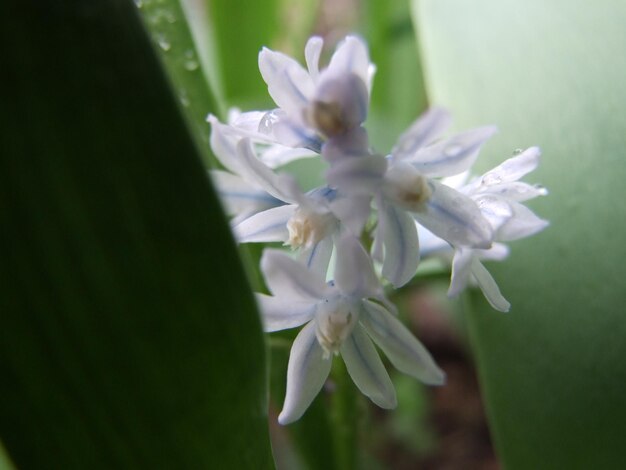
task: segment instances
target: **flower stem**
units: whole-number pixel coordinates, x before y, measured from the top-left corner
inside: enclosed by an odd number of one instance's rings
[[[335,360],[333,366],[333,377],[335,381],[336,387],[335,391],[332,397],[332,405],[331,418],[333,425],[333,437],[336,459],[337,459],[336,466],[337,470],[352,470],[356,469],[357,457],[357,440],[358,398],[355,387],[350,378],[345,365],[342,360]]]

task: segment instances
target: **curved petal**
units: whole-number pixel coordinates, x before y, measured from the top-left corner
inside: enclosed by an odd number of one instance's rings
[[[354,195],[350,196],[341,196],[336,198],[329,202],[329,206],[332,213],[339,219],[341,223],[352,235],[356,236],[360,235],[371,213],[371,196],[367,195]]]
[[[265,191],[250,184],[237,175],[219,170],[210,170],[210,176],[229,215],[249,214],[259,212],[277,206],[283,205],[283,202],[270,195]]]
[[[238,242],[242,243],[265,242],[285,242],[289,237],[287,223],[294,213],[296,205],[284,205],[257,213],[243,220],[233,227],[234,232]]]
[[[418,223],[417,227],[419,243],[420,257],[424,257],[436,254],[450,254],[452,257],[452,248],[449,243],[433,234],[433,233]]]
[[[279,297],[270,296],[263,294],[256,294],[256,298],[261,310],[263,326],[265,332],[270,332],[293,328],[300,326],[313,318],[316,310],[316,303],[308,301],[296,301]]]
[[[460,294],[468,285],[471,273],[472,260],[474,256],[473,249],[465,249],[461,248],[456,250],[453,258],[452,267],[452,272],[450,285],[447,294],[450,297],[454,297]]]
[[[498,231],[502,226],[510,220],[513,215],[513,210],[509,201],[501,197],[488,193],[487,193],[472,197],[478,206],[483,216],[487,219],[494,231]]]
[[[483,293],[485,297],[492,307],[497,310],[503,312],[508,312],[510,308],[510,304],[502,295],[495,281],[491,275],[483,265],[476,257],[472,261],[472,273]]]
[[[352,236],[344,236],[337,243],[336,263],[334,274],[334,279],[337,287],[342,294],[346,296],[359,299],[378,296],[381,292],[381,287],[373,267],[371,259],[357,238]]]
[[[297,160],[314,157],[319,155],[311,150],[303,148],[293,148],[279,144],[270,145],[265,148],[261,149],[259,157],[262,162],[271,168],[277,168]]]
[[[330,61],[328,66],[323,72],[324,75],[340,76],[352,73],[355,74],[367,85],[369,81],[370,67],[369,55],[366,44],[359,38],[355,36],[347,36],[337,47]]]
[[[261,74],[268,87],[268,90],[272,98],[277,105],[291,115],[298,115],[306,105],[314,92],[314,85],[310,76],[298,62],[284,54],[264,48],[260,52],[258,61]]]
[[[509,202],[513,214],[497,232],[496,238],[501,241],[511,241],[527,237],[535,234],[546,228],[550,222],[540,218],[531,210],[525,206],[514,201]]]
[[[425,203],[426,207],[425,211],[414,213],[415,219],[434,234],[455,246],[462,246],[480,248],[489,248],[492,241],[493,232],[489,223],[483,216],[476,203],[470,198],[451,188],[430,179],[429,184],[432,191],[430,199]]]
[[[346,194],[373,194],[380,188],[387,167],[387,163],[385,158],[379,155],[366,155],[368,156],[349,157],[333,162],[330,168],[326,173],[326,179],[329,185]]]
[[[420,172],[427,176],[436,177],[456,175],[465,171],[473,165],[484,142],[490,138],[496,131],[495,126],[487,126],[462,133],[418,150],[413,156],[406,157],[403,161],[411,164]]]
[[[501,243],[494,243],[490,249],[486,250],[475,249],[474,252],[477,257],[481,260],[500,261],[505,260],[508,256],[510,251],[509,247],[505,244]]]
[[[309,249],[305,249],[300,252],[298,259],[310,270],[318,274],[325,279],[328,269],[333,249],[333,242],[331,237],[326,237]]]
[[[305,58],[309,74],[314,82],[317,81],[319,74],[319,62],[323,46],[323,38],[316,36],[312,36],[307,42],[305,48]]]
[[[273,295],[286,299],[302,300],[307,301],[320,301],[330,296],[333,292],[333,288],[327,285],[325,281],[320,275],[309,270],[303,264],[299,263],[288,256],[285,252],[272,249],[266,249],[261,259],[261,268],[268,288]]]
[[[435,363],[431,355],[426,349],[400,321],[385,309],[379,305],[370,301],[363,301],[366,313],[361,315],[360,320],[369,335],[384,352],[395,367],[402,372],[430,385],[442,385],[445,380],[445,374]]]
[[[397,406],[395,390],[387,372],[374,346],[361,326],[357,324],[351,334],[344,341],[341,347],[340,352],[350,376],[361,392],[369,398],[377,405],[386,409],[391,409]]]
[[[396,145],[392,150],[392,158],[397,161],[413,156],[421,148],[429,144],[437,138],[450,125],[451,117],[447,111],[441,108],[433,107],[420,116],[399,138]]]
[[[383,276],[387,279],[398,289],[412,279],[416,272],[419,261],[420,255],[416,224],[413,218],[403,210],[397,208],[390,204],[383,203],[383,207],[379,207],[378,216],[383,228],[384,258],[382,270]]]
[[[496,167],[484,174],[481,179],[481,184],[486,186],[519,180],[520,178],[536,169],[539,163],[539,159],[541,154],[539,147],[530,147],[518,155],[508,159]]]
[[[210,144],[214,154],[222,165],[231,172],[236,174],[240,174],[241,165],[238,159],[237,152],[237,142],[241,137],[233,133],[228,126],[219,122],[215,116],[209,115],[207,119],[211,126]]]
[[[299,419],[322,388],[329,374],[332,362],[332,356],[324,358],[324,352],[317,339],[316,334],[315,322],[309,322],[297,336],[291,349],[287,374],[287,387],[284,405],[278,418],[279,424],[286,425]]]
[[[534,185],[523,182],[515,181],[503,183],[485,186],[485,185],[478,186],[476,190],[476,194],[480,194],[485,193],[499,195],[497,196],[516,201],[521,202],[533,199],[539,196],[544,196],[548,194],[547,189],[539,185]]]

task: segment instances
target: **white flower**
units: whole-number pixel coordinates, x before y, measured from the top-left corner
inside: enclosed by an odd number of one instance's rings
[[[530,199],[547,194],[547,189],[517,180],[536,169],[539,163],[540,151],[539,147],[530,147],[462,187],[458,189],[475,201],[494,231],[494,242],[508,242],[533,235],[547,227],[548,222],[538,217],[521,203]],[[457,247],[452,262],[452,276],[448,295],[453,297],[461,293],[472,279],[476,282],[492,307],[497,310],[505,312],[510,309],[510,304],[501,293],[494,279],[484,266],[480,260],[502,260],[508,256],[508,247],[502,243],[494,243],[491,249],[486,250]],[[428,250],[439,251],[443,246],[430,236]]]
[[[337,243],[337,256],[333,282],[327,283],[323,277],[290,258],[282,251],[266,250],[261,261],[261,267],[272,296],[258,294],[265,330],[269,332],[292,328],[306,324],[297,336],[291,350],[288,369],[286,399],[278,420],[282,424],[292,423],[301,416],[321,389],[330,371],[333,354],[342,356],[351,377],[359,389],[375,403],[384,408],[396,407],[396,397],[392,383],[371,340],[381,348],[397,369],[426,383],[435,385],[443,383],[444,375],[422,344],[385,307],[386,301],[368,255],[355,237],[343,237]]]
[[[433,179],[463,172],[473,164],[483,143],[496,131],[494,127],[485,127],[458,134],[443,140],[435,141],[449,123],[449,116],[444,110],[433,108],[422,116],[403,134],[387,159],[377,155],[360,155],[354,151],[340,152],[346,148],[351,149],[358,146],[351,142],[352,146],[325,144],[323,154],[330,150],[331,155],[325,157],[332,162],[327,175],[328,182],[342,192],[353,194],[369,193],[374,195],[378,216],[373,254],[375,258],[383,263],[383,275],[396,287],[402,286],[414,276],[419,260],[419,244],[415,220],[438,236],[454,246],[464,247],[489,248],[492,242],[493,230],[473,199]]]
[[[322,38],[315,37],[308,40],[305,51],[308,72],[297,61],[282,53],[263,48],[259,55],[259,68],[268,88],[270,94],[279,108],[271,113],[271,121],[266,121],[268,129],[279,143],[293,147],[302,147],[319,151],[324,140],[340,135],[360,125],[366,119],[369,102],[369,96],[374,66],[370,63],[366,45],[361,39],[349,35],[336,49],[327,68],[319,71],[319,59],[323,45]]]

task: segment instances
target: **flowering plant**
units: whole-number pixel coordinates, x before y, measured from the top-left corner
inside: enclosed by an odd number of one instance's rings
[[[421,257],[441,256],[453,259],[449,295],[457,295],[475,281],[495,310],[506,311],[511,307],[480,260],[502,260],[508,253],[506,242],[536,234],[548,225],[521,203],[547,193],[545,189],[518,180],[538,167],[540,151],[536,146],[519,152],[480,177],[472,178],[469,173],[484,143],[497,131],[493,125],[443,137],[451,116],[443,109],[431,108],[405,131],[387,156],[372,150],[365,127],[375,67],[370,61],[365,42],[350,35],[338,46],[326,68],[320,69],[319,60],[323,44],[321,38],[313,37],[305,45],[306,70],[293,58],[264,48],[259,55],[259,69],[278,108],[269,111],[233,112],[227,125],[210,116],[212,149],[226,170],[212,170],[212,175],[232,220],[232,228],[239,242],[280,242],[294,250],[295,259],[283,250],[266,250],[260,266],[272,296],[258,294],[266,332],[304,326],[293,343],[288,369],[287,394],[279,420],[283,425],[298,419],[318,393],[330,371],[332,355],[341,355],[356,386],[382,408],[393,408],[397,402],[393,386],[371,340],[378,345],[398,369],[428,384],[442,385],[445,375],[424,347],[396,317],[395,308],[384,293],[384,286],[401,287],[414,277]],[[304,193],[290,174],[276,172],[281,165],[302,158],[322,158],[327,166],[324,185]]]

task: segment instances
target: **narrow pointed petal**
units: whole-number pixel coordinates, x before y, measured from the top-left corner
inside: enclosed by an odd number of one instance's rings
[[[400,371],[430,385],[442,385],[445,380],[445,374],[435,363],[431,355],[426,349],[401,322],[385,309],[376,303],[369,301],[364,301],[365,312],[361,315],[360,320],[369,335],[384,352],[395,367]]]
[[[263,294],[256,294],[256,298],[261,310],[263,327],[265,332],[271,332],[283,330],[300,326],[312,319],[316,310],[316,303],[309,301],[296,301],[279,297],[270,296]]]
[[[469,282],[474,254],[472,249],[458,249],[455,253],[452,264],[452,272],[450,286],[447,295],[450,297],[455,297],[461,293],[467,286]]]
[[[441,108],[433,107],[426,112],[421,116],[401,135],[392,151],[392,158],[397,161],[414,156],[419,149],[431,143],[441,135],[450,124],[451,120],[450,114],[445,110]]]
[[[304,301],[320,301],[332,294],[333,289],[325,283],[325,279],[318,274],[307,269],[303,264],[299,263],[288,256],[285,252],[272,249],[266,249],[261,259],[261,268],[268,288],[273,295],[279,297]]]
[[[371,197],[368,195],[355,195],[349,196],[337,197],[329,203],[330,209],[335,216],[340,220],[342,225],[354,236],[360,235],[366,222],[370,215],[371,209]]]
[[[312,79],[303,67],[293,59],[284,54],[263,48],[259,54],[259,68],[262,76],[268,87],[268,90],[272,98],[277,105],[288,113],[294,115],[299,114],[306,105],[313,94],[314,86]]]
[[[507,258],[510,252],[509,248],[506,244],[500,243],[494,243],[491,248],[487,250],[475,249],[474,251],[476,255],[481,260],[501,261]]]
[[[240,174],[241,165],[238,159],[237,152],[237,143],[240,137],[233,133],[228,126],[219,122],[215,116],[209,114],[208,121],[211,125],[210,144],[214,154],[222,165],[227,169],[233,173]]]
[[[476,257],[472,261],[472,273],[487,300],[494,309],[503,312],[508,312],[511,305],[502,295],[495,281],[491,275],[481,262]]]
[[[497,232],[497,239],[503,241],[511,241],[527,237],[535,234],[546,228],[550,222],[540,218],[531,210],[525,206],[514,201],[510,201],[510,206],[512,210],[513,214],[508,220]]]
[[[262,189],[255,187],[238,176],[230,173],[219,170],[210,170],[210,176],[229,215],[251,214],[265,210],[276,206],[283,205],[282,201],[275,198]]]
[[[402,286],[412,279],[416,272],[419,261],[419,245],[415,220],[405,211],[397,208],[390,204],[383,203],[383,207],[379,207],[378,217],[380,222],[382,220],[384,243],[384,258],[382,272],[383,276],[397,288]]]
[[[370,71],[370,63],[369,56],[366,44],[360,38],[353,36],[347,36],[338,46],[330,61],[328,66],[324,73],[335,76],[339,76],[346,75],[351,73],[355,74],[362,80],[364,84],[368,84]]]
[[[334,162],[326,173],[326,179],[329,185],[334,187],[346,194],[372,194],[379,189],[383,181],[383,177],[387,168],[387,163],[383,156],[377,155],[366,155],[368,156],[348,157]]]
[[[319,75],[319,62],[323,46],[323,38],[316,36],[312,36],[307,42],[305,48],[305,58],[309,74],[314,82],[316,81]]]
[[[481,212],[495,232],[496,232],[513,217],[513,210],[509,201],[501,197],[488,193],[487,193],[476,196],[473,197]]]
[[[343,295],[350,297],[358,298],[375,297],[381,293],[381,287],[373,267],[371,259],[357,238],[352,236],[344,236],[337,243],[337,252],[335,269],[334,274],[336,286]]]
[[[285,165],[294,161],[318,156],[318,154],[310,150],[302,148],[293,148],[277,144],[275,145],[270,145],[261,151],[259,157],[262,162],[270,168],[274,169]]]
[[[469,169],[474,163],[483,144],[496,133],[496,128],[492,126],[487,126],[462,133],[419,150],[412,156],[406,157],[403,161],[412,164],[418,171],[427,176],[435,177],[450,176],[461,173]]]
[[[278,199],[290,203],[294,203],[295,201],[292,195],[286,189],[288,185],[286,180],[288,175],[278,175],[274,172],[262,162],[258,158],[255,154],[250,140],[246,138],[240,140],[237,146],[237,150],[241,165],[240,164],[239,173],[245,180],[253,182]]]
[[[285,242],[289,237],[287,223],[294,213],[295,209],[295,205],[283,205],[257,213],[241,221],[232,228],[238,242],[243,243],[266,242]]]
[[[377,405],[386,409],[392,409],[398,406],[394,387],[384,366],[373,344],[361,326],[357,324],[352,333],[344,342],[341,347],[340,352],[350,376],[361,392],[369,398]]]
[[[451,188],[430,179],[429,183],[432,193],[430,198],[425,204],[427,210],[414,213],[415,219],[434,234],[455,246],[460,246],[480,248],[489,248],[492,241],[493,232],[489,223],[483,216],[476,203],[470,198]]]
[[[287,387],[285,401],[278,420],[281,425],[292,423],[301,417],[323,386],[329,374],[332,362],[332,356],[324,359],[324,352],[317,339],[316,335],[315,322],[311,321],[305,326],[295,339],[290,354],[287,375]]]
[[[299,260],[311,271],[319,274],[321,278],[326,279],[326,277],[333,249],[333,242],[331,237],[326,237],[309,249],[302,250],[299,256]]]
[[[508,159],[498,166],[489,171],[482,176],[481,181],[482,185],[491,185],[515,181],[536,169],[539,163],[541,151],[538,147],[530,147],[518,155]]]
[[[480,186],[476,189],[476,193],[479,194],[483,193],[494,194],[500,197],[519,202],[522,202],[533,199],[539,196],[544,196],[548,194],[547,189],[538,185],[534,185],[523,182],[515,181],[503,183],[485,186],[485,185]]]

